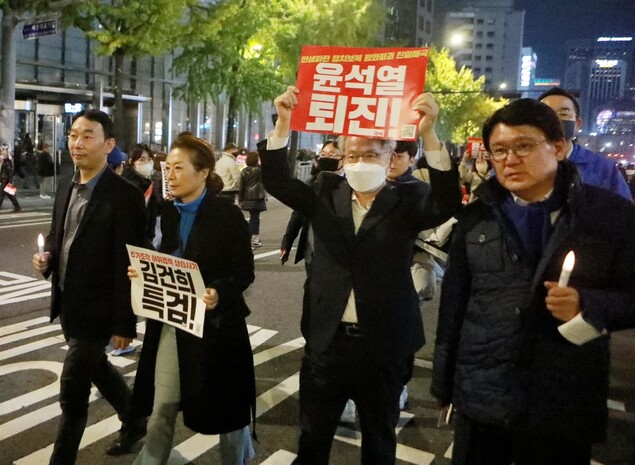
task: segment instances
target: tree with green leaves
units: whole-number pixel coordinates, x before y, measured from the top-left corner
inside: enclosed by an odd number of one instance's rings
[[[280,62],[280,69],[286,83],[294,82],[299,64],[302,45],[347,46],[369,47],[378,45],[379,35],[383,30],[386,13],[381,0],[279,0],[283,13],[281,18],[269,32],[271,41],[275,45]]]
[[[448,49],[441,49],[431,48],[426,76],[425,91],[434,93],[435,98],[440,108],[440,112],[437,131],[440,139],[450,141],[459,145],[465,145],[467,138],[480,136],[481,127],[484,122],[493,112],[506,104],[507,100],[501,98],[496,99],[488,95],[485,91],[485,76],[474,79],[472,70],[463,66],[457,70],[455,61],[450,55]]]
[[[64,8],[64,15],[67,25],[77,27],[97,43],[96,52],[101,55],[114,57],[115,64],[114,75],[114,116],[118,138],[122,133],[121,126],[124,120],[123,94],[123,69],[125,57],[158,56],[172,51],[179,43],[186,27],[186,7],[196,0],[113,0],[106,2],[99,0],[84,0],[81,4]]]
[[[216,105],[228,103],[227,141],[235,142],[234,122],[240,108],[257,112],[262,102],[272,99],[288,84],[294,83],[303,44],[329,45],[370,46],[383,26],[384,12],[378,0],[256,0],[220,0],[207,9],[196,6],[192,10],[191,39],[186,41],[183,52],[175,61],[175,69],[187,76],[187,84],[180,90],[187,99],[210,98]]]
[[[227,135],[226,142],[236,142],[235,123],[241,108],[258,114],[262,102],[274,98],[280,89],[280,81],[276,66],[275,57],[265,35],[265,31],[269,29],[277,17],[277,1],[261,0],[244,0],[240,3],[233,0],[225,0],[206,7],[193,5],[190,14],[191,22],[188,35],[185,39],[182,53],[174,61],[174,70],[186,77],[186,83],[176,90],[187,101],[209,99],[218,106],[228,103]]]
[[[383,0],[279,0],[282,6],[283,16],[268,34],[275,47],[284,84],[294,84],[298,69],[303,45],[346,46],[368,47],[378,45],[380,36],[383,31],[386,14]],[[298,133],[292,130],[289,155],[291,166],[295,165],[298,141]]]
[[[0,92],[0,141],[7,143],[13,143],[15,129],[15,91],[16,69],[16,45],[14,31],[19,22],[39,13],[48,13],[55,12],[66,6],[79,4],[80,0],[0,0],[0,7],[2,11],[1,36],[2,59],[2,68],[0,72],[1,87]]]

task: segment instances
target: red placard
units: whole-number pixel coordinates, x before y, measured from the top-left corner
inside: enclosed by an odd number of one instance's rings
[[[486,150],[482,138],[475,137],[471,137],[467,139],[467,151],[470,158],[477,159],[488,159],[489,155]]]
[[[368,48],[303,46],[296,86],[300,89],[297,106],[294,110],[290,129],[300,131],[377,138],[407,140],[416,140],[419,114],[411,109],[418,95],[423,92],[429,48]]]

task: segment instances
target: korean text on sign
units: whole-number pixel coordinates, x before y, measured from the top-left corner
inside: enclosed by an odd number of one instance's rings
[[[467,151],[470,158],[477,159],[489,159],[489,156],[483,142],[482,138],[475,137],[471,137],[467,139]]]
[[[131,297],[135,314],[169,324],[202,338],[205,313],[205,305],[201,298],[205,291],[205,287],[197,263],[146,249],[127,245],[131,266],[136,269],[139,277],[132,280]]]
[[[391,49],[305,46],[303,49],[297,84],[300,92],[291,123],[292,130],[380,138],[415,140],[419,116],[411,107],[415,99],[423,90],[428,53],[428,49]]]

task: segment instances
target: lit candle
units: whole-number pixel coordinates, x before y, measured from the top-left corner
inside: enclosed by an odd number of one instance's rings
[[[573,251],[571,251],[566,255],[558,283],[558,287],[567,287],[570,275],[573,269],[575,262],[575,255]]]
[[[38,236],[37,240],[38,248],[38,252],[41,256],[44,252],[44,238],[42,234],[40,233]]]

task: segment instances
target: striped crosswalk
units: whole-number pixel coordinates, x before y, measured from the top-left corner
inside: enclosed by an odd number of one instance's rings
[[[61,412],[57,398],[59,391],[59,381],[66,344],[59,324],[49,324],[47,317],[38,317],[0,327],[0,381],[16,376],[31,375],[34,379],[39,372],[43,381],[37,381],[11,398],[0,401],[0,450],[20,450],[26,435],[38,438],[26,452],[16,456],[0,456],[0,464],[36,465],[49,463],[56,422]],[[304,345],[304,340],[299,338],[272,344],[278,334],[277,330],[248,325],[258,379],[259,390],[256,414],[263,426],[272,423],[268,416],[275,412],[273,418],[280,419],[280,408],[294,412],[297,408],[297,395],[299,388],[299,351]],[[219,437],[196,434],[181,427],[180,440],[175,444],[169,464],[209,463],[208,454],[214,454]],[[88,463],[81,460],[103,449],[106,439],[110,440],[122,425],[116,415],[110,414],[94,419],[90,408],[92,423],[87,428],[81,442],[79,463]],[[260,454],[254,463],[290,464],[294,455],[286,450],[295,450],[296,437],[293,433],[297,427],[295,414],[287,413],[285,425],[280,425],[289,439],[285,447],[270,454]],[[398,445],[398,464],[431,464],[436,456],[410,440]],[[110,360],[120,366],[130,382],[135,377],[138,351],[122,356],[109,356]],[[352,428],[340,427],[337,432],[336,441],[342,447],[360,448],[361,444],[360,432]],[[101,410],[112,412],[94,387],[88,402],[101,405]],[[401,416],[397,434],[412,423],[414,413],[404,411]],[[116,463],[130,463],[134,458],[133,454]],[[142,322],[138,328],[141,338],[146,328]],[[142,344],[142,339],[133,342],[137,347]]]

